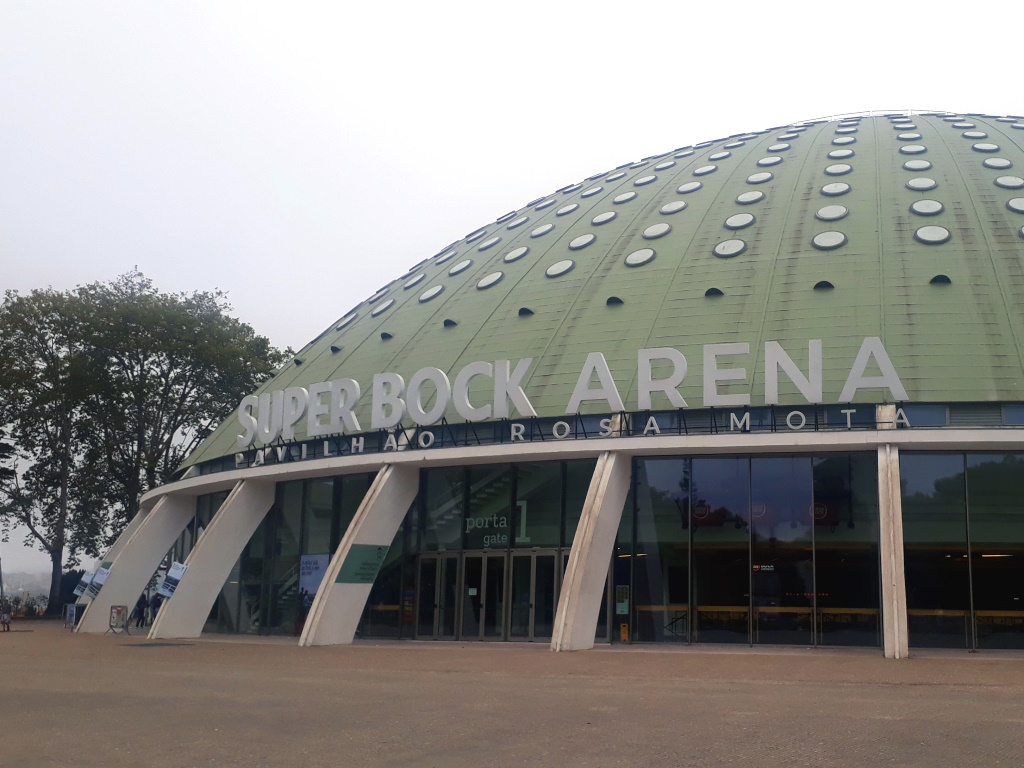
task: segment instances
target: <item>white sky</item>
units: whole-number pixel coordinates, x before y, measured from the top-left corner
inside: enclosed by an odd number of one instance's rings
[[[788,2],[519,2],[239,3],[5,2],[0,3],[0,289],[64,288],[117,276],[136,265],[163,290],[226,289],[238,316],[280,346],[299,348],[361,299],[439,248],[542,194],[632,159],[724,135],[842,112],[905,108],[1021,113],[1018,46],[1011,35],[1022,19],[956,6],[955,14],[936,4]],[[0,544],[5,569],[45,567],[47,560],[14,544]]]

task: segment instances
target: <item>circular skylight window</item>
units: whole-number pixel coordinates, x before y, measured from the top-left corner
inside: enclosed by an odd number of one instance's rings
[[[848,149],[839,149],[828,152],[827,157],[830,159],[847,159],[854,156],[854,150]]]
[[[820,250],[831,250],[836,249],[846,244],[847,238],[844,233],[837,231],[827,231],[815,235],[812,239],[812,245]]]
[[[980,131],[965,131],[961,134],[964,138],[973,139],[981,139],[988,138],[988,134],[984,132]]]
[[[709,174],[714,172],[717,170],[717,166],[713,165],[706,165],[698,168],[693,171],[693,175],[700,176]]]
[[[851,186],[849,184],[840,182],[835,182],[824,185],[821,189],[822,194],[829,196],[839,196],[847,193],[851,190]]]
[[[901,141],[915,141],[921,139],[922,135],[919,133],[901,133],[897,135],[897,139]]]
[[[566,259],[557,262],[548,267],[545,272],[545,275],[550,278],[558,277],[567,273],[573,269],[575,265],[572,260]]]
[[[781,152],[790,149],[791,145],[788,143],[779,143],[771,145],[766,149],[770,152]]]
[[[531,231],[530,236],[531,238],[535,238],[540,237],[550,232],[554,228],[554,224],[548,223],[538,227]]]
[[[736,199],[737,204],[748,205],[761,201],[765,197],[764,193],[757,191],[750,191],[739,194]]]
[[[846,145],[851,144],[856,142],[856,138],[851,136],[839,136],[841,137],[834,138],[831,143],[834,145]]]
[[[592,244],[596,239],[595,235],[591,233],[588,233],[577,237],[570,241],[568,248],[571,250],[580,250]]]
[[[660,171],[665,170],[672,167],[676,164],[673,160],[669,160],[660,163],[654,166],[654,170]]]
[[[627,174],[623,171],[619,171],[609,176],[605,180],[608,182],[615,181],[624,177]]]
[[[479,280],[476,287],[481,290],[491,287],[500,281],[503,277],[503,273],[500,271],[496,271]]]
[[[504,263],[511,263],[520,259],[529,252],[529,248],[525,246],[521,246],[506,254],[503,258]]]
[[[486,234],[486,229],[480,229],[469,235],[465,238],[467,243],[470,243],[482,237]]]
[[[741,254],[746,248],[746,243],[740,239],[728,239],[717,244],[713,250],[714,255],[723,258],[730,258]]]
[[[470,267],[473,263],[471,259],[465,259],[450,268],[448,272],[449,276],[454,276],[463,272]]]
[[[654,259],[656,254],[654,250],[650,248],[642,248],[631,253],[626,256],[624,262],[627,267],[636,267],[644,265],[650,262]]]
[[[613,198],[613,204],[619,204],[624,203],[633,200],[637,195],[637,193],[630,191],[618,195]]]
[[[944,243],[949,240],[951,236],[950,232],[946,228],[935,225],[929,225],[917,229],[914,236],[919,241],[926,244],[939,244]]]
[[[688,204],[684,201],[680,200],[671,202],[661,207],[659,212],[662,214],[673,214],[683,210]]]
[[[914,214],[925,216],[931,216],[940,214],[945,209],[941,202],[929,199],[924,199],[913,202],[909,208]]]
[[[916,144],[909,144],[911,145],[900,146],[899,151],[904,154],[924,154],[927,150],[927,146]]]
[[[534,210],[543,210],[555,204],[556,201],[553,197],[535,206]]]
[[[562,207],[556,211],[556,216],[562,216],[571,213],[579,208],[579,204],[573,203]]]
[[[517,214],[514,210],[496,219],[494,223],[503,223],[514,217]]]
[[[905,186],[914,191],[928,191],[937,187],[936,181],[930,178],[922,177],[917,177],[908,181]]]
[[[736,230],[745,228],[751,225],[755,222],[755,218],[752,214],[746,213],[738,213],[727,218],[724,223],[725,227],[732,230]]]
[[[417,300],[422,304],[431,300],[442,293],[444,289],[443,285],[438,284],[428,289],[421,294]]]
[[[408,281],[403,285],[403,289],[407,290],[413,287],[418,284],[425,279],[426,274],[422,272],[417,275]]]
[[[836,129],[835,134],[851,134],[857,132],[858,128],[851,126],[844,126]]]
[[[347,315],[340,320],[338,325],[336,326],[335,330],[340,330],[351,324],[353,322],[358,318],[358,314],[354,312]]]
[[[852,171],[852,166],[844,163],[828,165],[824,170],[825,174],[834,176],[839,175],[844,175]]]
[[[773,179],[773,174],[769,172],[758,172],[747,177],[747,183],[752,184],[759,184],[767,182]]]
[[[965,129],[975,128],[975,124],[968,122],[955,122],[953,125],[954,128]]]
[[[1003,158],[994,158],[986,158],[983,162],[984,166],[991,169],[1008,169],[1012,167],[1012,163],[1010,160]]]
[[[677,193],[682,194],[690,193],[698,190],[702,188],[702,183],[698,181],[692,181],[683,184],[677,188]]]
[[[931,162],[924,160],[911,160],[904,163],[902,167],[907,170],[914,171],[916,172],[929,170],[932,166]]]
[[[720,152],[713,153],[708,156],[708,160],[717,161],[725,159],[731,156],[731,152],[727,151],[718,151]]]
[[[437,258],[435,262],[437,264],[442,264],[448,261],[457,255],[457,252],[451,251]]]
[[[648,175],[637,179],[633,182],[634,186],[643,186],[649,184],[653,182],[657,179],[657,175]]]
[[[385,287],[381,289],[369,298],[367,301],[368,304],[372,304],[378,301],[382,298],[387,294],[389,289]]]
[[[1020,213],[1024,213],[1024,198],[1014,198],[1007,201],[1006,207],[1010,210],[1014,212]]]
[[[524,224],[529,221],[529,217],[525,216],[522,216],[510,222],[506,226],[507,229],[510,230],[514,229]]]
[[[1000,176],[994,180],[995,185],[1008,189],[1015,189],[1024,188],[1024,178],[1013,176]]]
[[[690,150],[686,150],[675,154],[674,157],[678,159],[685,158],[693,155],[694,151]]]
[[[582,184],[577,183],[561,189],[560,191],[564,194],[569,194],[573,192],[577,191],[582,188]]]
[[[757,161],[757,165],[763,167],[768,167],[776,165],[783,162],[783,158],[779,156],[773,156],[769,157],[762,158]]]
[[[395,299],[390,299],[385,302],[377,307],[371,312],[371,316],[375,317],[381,314],[386,311],[395,303]]]
[[[973,150],[986,153],[995,152],[999,151],[1000,147],[993,143],[980,142],[972,145]]]
[[[580,198],[587,198],[595,195],[603,191],[603,186],[594,186],[580,193]]]
[[[738,148],[745,145],[745,141],[739,140],[741,141],[736,141],[725,144],[724,147],[727,149],[733,149]]]
[[[600,225],[609,222],[617,216],[616,212],[612,211],[608,211],[599,214],[591,220],[591,224]]]
[[[819,220],[828,221],[834,221],[839,220],[847,216],[849,212],[845,206],[839,205],[828,205],[819,209],[815,215]]]
[[[501,236],[493,236],[483,242],[477,247],[478,251],[485,251],[492,247],[501,241]]]
[[[664,222],[655,224],[644,229],[642,235],[646,239],[656,239],[662,237],[671,231],[671,226],[667,223]]]
[[[777,139],[781,141],[787,141],[799,138],[800,133],[788,132],[778,136]]]

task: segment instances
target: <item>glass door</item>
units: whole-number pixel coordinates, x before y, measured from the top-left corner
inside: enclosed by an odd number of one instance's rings
[[[458,587],[458,571],[459,559],[457,555],[422,556],[419,562],[417,596],[418,596],[416,634],[417,639],[455,640]]]
[[[461,590],[461,640],[488,639],[501,640],[505,638],[505,600],[506,586],[505,581],[507,557],[505,553],[468,553],[463,556],[463,574]]]
[[[558,594],[558,581],[556,570],[556,551],[548,551],[513,553],[511,570],[509,635],[511,639],[530,641],[547,640],[552,637]]]

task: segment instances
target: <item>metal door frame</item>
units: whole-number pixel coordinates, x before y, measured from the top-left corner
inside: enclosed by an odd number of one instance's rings
[[[550,636],[537,638],[536,633],[537,573],[537,557],[542,556],[551,557],[554,568],[553,578],[553,606],[556,612],[560,596],[563,572],[559,569],[560,551],[558,547],[523,550],[513,550],[507,568],[506,581],[508,592],[506,599],[506,633],[509,640],[525,642],[550,641]],[[530,563],[529,609],[528,632],[526,636],[511,637],[511,612],[513,607],[512,582],[512,571],[516,558],[529,559]],[[565,551],[563,566],[566,561],[569,553]]]

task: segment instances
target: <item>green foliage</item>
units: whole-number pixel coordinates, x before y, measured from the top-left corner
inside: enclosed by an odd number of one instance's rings
[[[64,549],[70,549],[69,565],[77,564],[79,554],[98,555],[137,510],[141,495],[166,480],[184,456],[211,432],[222,415],[231,412],[238,400],[272,375],[285,357],[249,326],[227,315],[230,308],[222,291],[161,294],[143,274],[135,270],[109,283],[95,283],[72,291],[36,290],[24,296],[9,290],[0,306],[0,449],[0,531],[5,537],[16,523],[28,527],[30,540],[50,554],[54,569],[50,603],[56,606]]]

